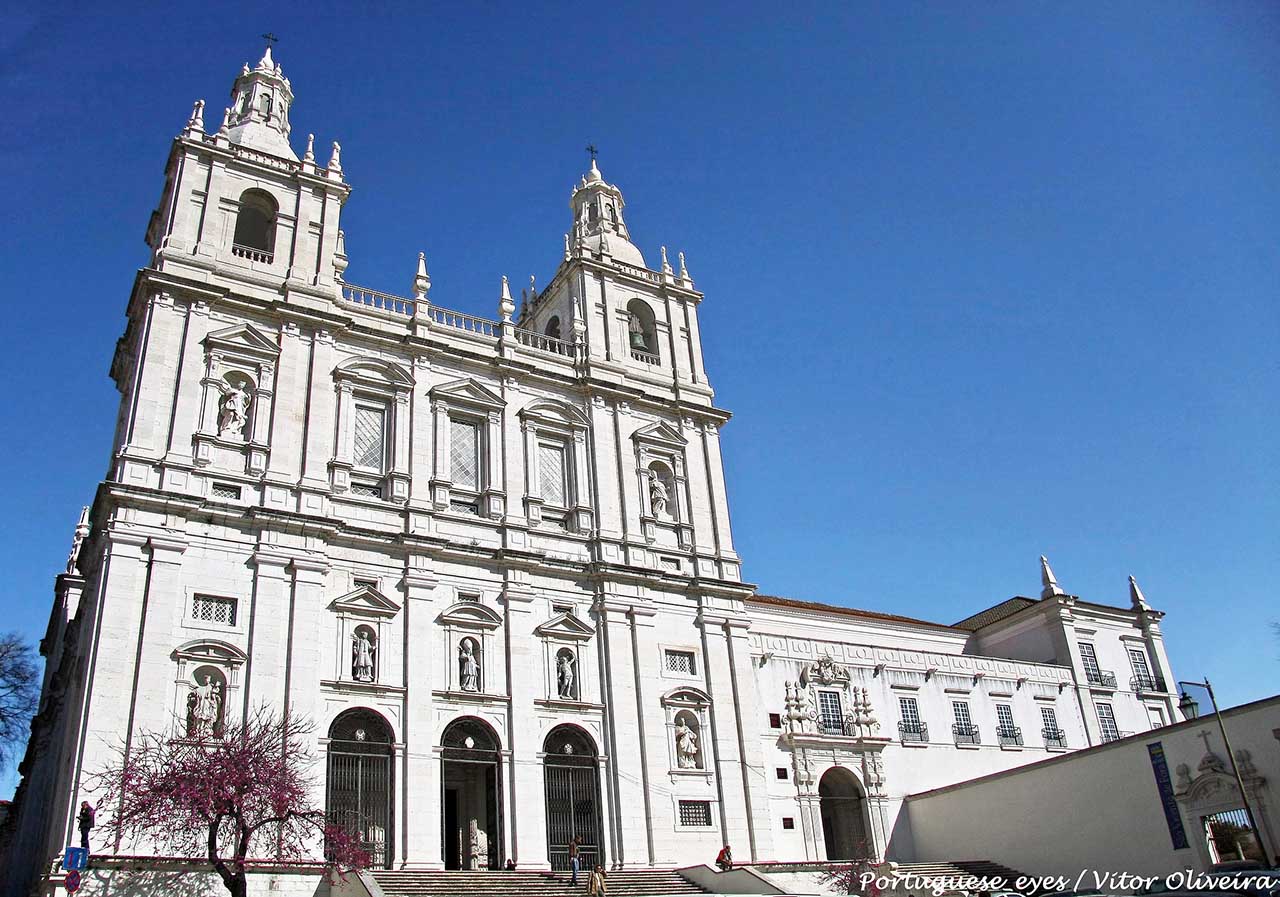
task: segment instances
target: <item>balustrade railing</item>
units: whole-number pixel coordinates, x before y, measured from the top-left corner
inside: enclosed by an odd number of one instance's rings
[[[273,252],[239,244],[232,244],[232,254],[247,259],[251,261],[269,264],[273,262],[274,256]]]
[[[972,744],[976,745],[980,743],[980,734],[977,725],[967,725],[958,723],[952,725],[952,731],[954,740],[956,744]]]
[[[574,356],[574,347],[572,343],[534,331],[516,328],[514,332],[518,343],[527,347],[546,352],[571,358]]]
[[[996,732],[999,745],[1010,745],[1021,746],[1023,743],[1022,734],[1019,726],[998,726]]]
[[[927,724],[923,722],[911,722],[903,720],[899,722],[898,726],[900,737],[903,742],[925,742],[929,741]]]
[[[1092,670],[1086,670],[1086,678],[1089,685],[1110,688],[1117,688],[1117,680],[1114,672],[1097,669]]]
[[[341,294],[344,299],[352,303],[394,314],[410,316],[414,314],[414,305],[412,301],[378,291],[360,287],[343,284],[341,288]]]
[[[658,365],[660,361],[659,355],[632,348],[631,352],[632,358],[643,363],[651,365]]]
[[[614,264],[625,273],[629,274],[640,279],[655,283],[661,282],[661,276],[655,272],[642,268],[614,260]]]
[[[233,153],[238,157],[250,160],[282,171],[293,172],[301,170],[301,164],[285,158],[265,153],[232,143],[231,148]]]
[[[1045,727],[1042,731],[1042,736],[1046,747],[1061,748],[1065,749],[1067,747],[1065,733],[1062,729]]]
[[[500,328],[496,322],[432,305],[428,307],[427,314],[432,322],[462,331],[488,338],[497,338]]]
[[[1167,692],[1165,681],[1160,677],[1153,676],[1148,674],[1135,674],[1131,679],[1131,690],[1136,691],[1159,692]]]

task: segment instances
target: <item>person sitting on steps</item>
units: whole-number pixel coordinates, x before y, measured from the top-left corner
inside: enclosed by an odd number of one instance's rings
[[[607,892],[606,875],[603,866],[597,864],[591,874],[588,885],[588,895],[592,895],[592,897],[606,897]]]
[[[733,861],[731,853],[731,849],[729,844],[725,844],[716,857],[715,864],[722,872],[731,870],[733,865]]]

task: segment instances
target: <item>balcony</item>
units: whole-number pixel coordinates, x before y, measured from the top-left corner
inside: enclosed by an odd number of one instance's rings
[[[1087,670],[1086,671],[1086,678],[1089,685],[1099,687],[1114,689],[1117,687],[1117,680],[1114,672],[1097,669]]]
[[[927,725],[922,722],[911,722],[903,720],[899,722],[898,727],[902,743],[925,743],[929,741]]]
[[[1064,731],[1058,728],[1051,728],[1047,727],[1042,730],[1042,736],[1044,740],[1044,744],[1046,748],[1066,749],[1067,747]]]
[[[1130,681],[1131,690],[1135,692],[1158,692],[1162,693],[1167,692],[1167,687],[1163,679],[1149,674],[1135,674]]]
[[[270,264],[273,262],[274,256],[272,252],[258,248],[237,244],[232,244],[232,254],[238,257],[244,258],[254,262]]]
[[[978,726],[971,724],[960,724],[959,723],[951,725],[954,740],[957,745],[963,744],[980,745],[980,736]]]
[[[1114,729],[1108,729],[1104,728],[1101,734],[1102,742],[1107,743],[1119,740],[1130,736],[1136,733],[1124,731],[1118,731]]]
[[[1020,728],[1021,727],[1001,725],[996,729],[998,744],[1002,746],[1023,746],[1023,739]]]

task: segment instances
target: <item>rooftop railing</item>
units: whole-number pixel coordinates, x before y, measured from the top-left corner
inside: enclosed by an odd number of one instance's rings
[[[393,314],[410,316],[414,314],[415,307],[413,302],[393,295],[365,288],[343,284],[341,288],[341,294],[344,299],[353,303]]]
[[[427,314],[432,322],[489,339],[496,339],[499,333],[501,325],[496,322],[432,305],[427,307]]]
[[[514,332],[517,340],[521,345],[541,351],[572,358],[574,354],[574,346],[570,342],[543,334],[539,334],[535,331],[517,328]]]

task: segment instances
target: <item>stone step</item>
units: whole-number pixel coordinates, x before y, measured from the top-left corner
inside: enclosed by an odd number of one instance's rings
[[[375,879],[388,897],[453,897],[460,894],[496,897],[518,894],[522,897],[581,897],[585,892],[588,874],[585,870],[579,874],[579,883],[575,888],[568,872],[553,872],[538,870],[445,871],[427,870],[380,870],[373,873]],[[660,897],[703,894],[707,892],[670,869],[635,869],[608,872],[608,893],[613,897]]]

